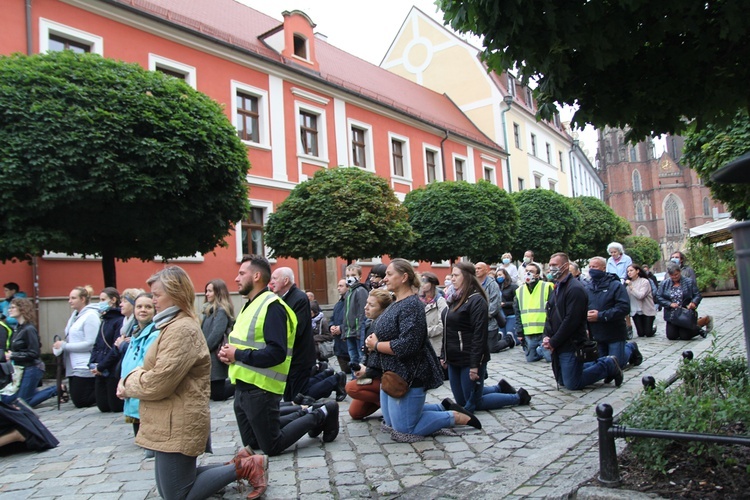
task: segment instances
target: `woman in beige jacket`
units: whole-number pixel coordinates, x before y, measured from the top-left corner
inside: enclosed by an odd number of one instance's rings
[[[196,457],[205,451],[210,431],[209,395],[210,391],[210,359],[208,349],[193,306],[195,298],[194,287],[188,275],[179,266],[166,267],[148,280],[157,313],[153,320],[160,332],[159,338],[149,347],[142,366],[122,377],[117,393],[119,397],[139,398],[141,423],[135,444],[155,452],[155,477],[159,495],[169,499],[206,498],[235,480],[248,479],[254,487],[267,477],[267,461],[264,455],[237,457],[229,464],[196,467]]]

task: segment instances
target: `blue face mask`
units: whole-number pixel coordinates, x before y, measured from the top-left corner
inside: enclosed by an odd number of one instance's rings
[[[589,272],[589,276],[590,276],[592,280],[597,281],[604,277],[606,273],[603,271],[596,269],[590,269]]]
[[[97,305],[99,311],[103,313],[104,312],[108,311],[110,308],[110,306],[108,302],[104,301],[100,301]]]
[[[680,265],[680,259],[678,258],[670,258],[671,262],[676,263],[674,264]]]
[[[503,259],[502,258],[502,263],[506,265],[510,264],[511,260],[507,258]]]
[[[496,280],[498,284],[502,284],[503,283],[505,278],[503,277],[505,276],[501,276],[501,277],[496,278]]]

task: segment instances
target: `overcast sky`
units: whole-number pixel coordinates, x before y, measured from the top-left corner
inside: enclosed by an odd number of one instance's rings
[[[379,0],[375,2],[369,2],[346,0],[236,0],[281,21],[283,11],[300,10],[306,13],[316,25],[315,31],[327,36],[329,43],[373,64],[379,65],[397,34],[413,5],[443,24],[442,13],[438,13],[433,0]],[[594,156],[596,149],[596,134],[591,126],[580,137],[590,156]],[[569,121],[572,115],[572,109],[561,110],[562,121]],[[476,47],[480,48],[480,40],[476,37],[462,37]]]

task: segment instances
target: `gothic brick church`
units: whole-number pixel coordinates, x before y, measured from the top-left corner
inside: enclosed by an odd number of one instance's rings
[[[703,185],[697,173],[680,162],[684,140],[678,136],[667,136],[667,150],[659,158],[655,157],[653,140],[649,139],[634,145],[624,142],[624,130],[608,128],[599,131],[598,151],[596,160],[600,177],[605,185],[605,200],[616,213],[629,221],[635,235],[651,237],[660,244],[663,260],[667,260],[672,252],[684,250],[687,245],[689,229],[714,220],[725,211],[724,206],[711,198],[710,190]],[[664,261],[655,266],[656,270],[664,271]]]

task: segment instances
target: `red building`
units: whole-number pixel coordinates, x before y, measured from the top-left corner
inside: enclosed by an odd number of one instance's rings
[[[667,151],[655,159],[653,141],[649,140],[633,145],[624,142],[624,131],[617,129],[606,128],[599,132],[599,150],[597,156],[600,175],[605,185],[605,200],[616,213],[629,221],[635,235],[650,237],[659,243],[662,251],[662,261],[668,260],[674,251],[684,251],[689,235],[689,229],[714,220],[725,210],[724,206],[711,198],[710,190],[702,184],[696,172],[679,162],[682,152],[682,138],[674,136],[667,138]],[[654,268],[664,272],[664,262],[660,262]]]
[[[263,242],[263,226],[269,215],[294,187],[321,169],[344,165],[357,166],[388,179],[399,197],[427,183],[452,179],[454,160],[475,172],[474,179],[485,179],[487,170],[498,169],[492,179],[502,179],[500,167],[507,156],[501,147],[482,133],[445,95],[433,92],[336,48],[314,33],[315,24],[302,11],[283,12],[282,22],[231,0],[9,0],[3,3],[3,16],[0,22],[0,53],[34,53],[65,49],[94,52],[110,58],[139,63],[144,67],[183,79],[224,106],[246,145],[251,166],[247,176],[252,212],[248,220],[237,222],[236,231],[227,238],[228,247],[173,262],[185,267],[200,291],[208,280],[220,277],[232,285],[242,253],[269,253]],[[43,333],[62,325],[59,316],[68,313],[67,304],[59,304],[74,285],[91,284],[97,290],[103,287],[100,262],[94,258],[47,254],[36,259],[42,328]],[[334,259],[312,262],[280,258],[273,266],[286,265],[295,270],[300,287],[313,291],[322,302],[334,302],[336,281],[342,274],[342,261]],[[147,276],[165,264],[157,259],[152,262],[117,262],[118,288],[143,287]],[[35,295],[32,268],[28,263],[10,263],[0,267],[3,282],[16,281],[29,295]],[[421,263],[419,270],[428,270],[431,266]]]

